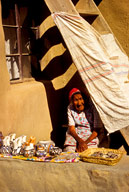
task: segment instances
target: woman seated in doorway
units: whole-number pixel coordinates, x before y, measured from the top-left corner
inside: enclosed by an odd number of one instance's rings
[[[90,109],[85,109],[85,105],[84,100],[82,94],[79,89],[75,88],[73,88],[69,93],[69,100],[70,104],[69,104],[67,113],[68,115],[68,129],[66,133],[66,139],[64,145],[64,150],[65,152],[70,151],[75,152],[81,152],[89,148],[94,148],[98,147],[99,141],[97,135],[98,135],[95,129],[94,125],[95,125],[92,112],[91,113]]]

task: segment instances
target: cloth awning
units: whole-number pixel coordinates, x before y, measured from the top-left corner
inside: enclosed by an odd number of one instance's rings
[[[72,57],[73,61],[76,66],[83,81],[85,85],[88,90],[92,100],[95,105],[100,117],[103,122],[105,127],[109,133],[111,133],[126,127],[129,126],[129,101],[127,100],[127,96],[125,92],[124,85],[125,82],[128,81],[128,76],[129,62],[128,58],[121,50],[115,41],[113,34],[100,35],[92,26],[79,15],[72,15],[62,12],[58,13],[53,13],[52,16],[58,28],[62,35]]]

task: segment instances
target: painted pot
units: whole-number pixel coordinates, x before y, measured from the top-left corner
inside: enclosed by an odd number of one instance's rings
[[[43,151],[47,153],[49,153],[49,152],[55,145],[55,143],[54,142],[50,140],[51,141],[39,141],[36,145],[36,150],[39,151]]]
[[[59,155],[62,151],[62,149],[58,147],[54,147],[50,150],[49,154],[53,156]]]
[[[22,154],[26,157],[31,157],[35,156],[35,148],[31,146],[26,146],[24,149],[24,153]]]

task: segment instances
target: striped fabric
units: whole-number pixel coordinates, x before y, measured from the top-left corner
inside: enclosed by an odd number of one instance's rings
[[[101,35],[89,24],[79,15],[69,15],[65,13],[62,12],[58,13],[53,13],[52,16],[56,24],[62,35],[72,57],[73,61],[77,68],[83,81],[89,92],[92,100],[95,105],[103,123],[104,123],[105,127],[109,133],[116,131],[129,126],[129,104],[126,93],[123,87],[124,83],[128,81],[128,76],[129,63],[128,58],[120,49],[116,42],[112,34]]]

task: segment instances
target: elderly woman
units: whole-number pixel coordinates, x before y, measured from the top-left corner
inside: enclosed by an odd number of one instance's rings
[[[90,111],[90,109],[87,109],[86,111],[84,104],[84,100],[81,93],[79,89],[75,88],[74,88],[70,91],[69,96],[69,98],[70,104],[69,104],[67,113],[68,115],[68,129],[66,133],[66,139],[64,145],[64,151],[81,152],[87,149],[88,148],[94,147],[95,148],[97,147],[99,142],[98,143],[97,133],[94,127],[94,122],[93,115]]]

